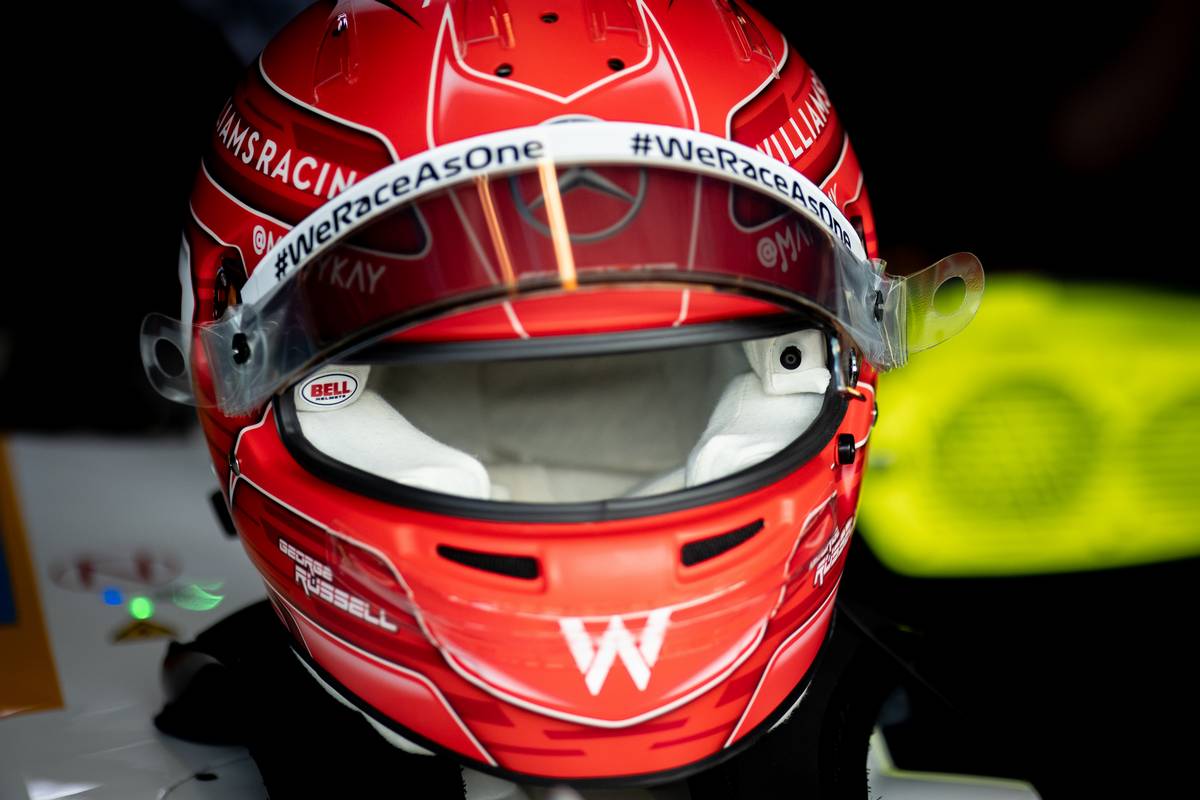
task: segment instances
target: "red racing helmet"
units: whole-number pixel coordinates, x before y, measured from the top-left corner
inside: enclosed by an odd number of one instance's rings
[[[684,774],[736,752],[799,706],[830,624],[875,412],[875,375],[962,329],[979,306],[983,272],[973,256],[960,253],[905,279],[884,272],[860,165],[822,83],[763,16],[736,1],[601,0],[386,3],[343,0],[312,5],[269,44],[219,115],[191,197],[178,268],[184,294],[181,320],[147,317],[141,345],[150,381],[168,398],[195,404],[233,521],[304,666],[327,691],[359,710],[388,741],[412,752],[443,752],[478,768],[523,779],[644,781]],[[945,283],[963,283],[957,309],[935,309],[933,294]]]

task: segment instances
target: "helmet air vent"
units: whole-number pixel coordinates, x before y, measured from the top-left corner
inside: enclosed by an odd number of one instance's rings
[[[681,559],[684,566],[693,566],[721,555],[747,541],[759,533],[764,528],[764,522],[761,518],[749,524],[729,532],[697,540],[683,545],[681,553]]]
[[[439,543],[436,550],[439,556],[471,568],[525,580],[535,580],[539,575],[538,561],[531,557],[508,555],[463,549]]]

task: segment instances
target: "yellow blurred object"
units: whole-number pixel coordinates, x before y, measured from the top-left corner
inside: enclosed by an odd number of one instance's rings
[[[38,589],[17,500],[17,495],[4,446],[0,440],[0,546],[4,552],[0,567],[6,569],[10,585],[16,620],[0,622],[0,719],[19,713],[62,708],[62,694],[38,595]]]
[[[1054,283],[1029,276],[990,277],[986,297],[974,322],[957,337],[879,379],[880,419],[872,438],[859,520],[861,533],[873,551],[890,569],[907,575],[944,577],[1027,574],[1107,568],[1200,555],[1200,298],[1119,286]]]

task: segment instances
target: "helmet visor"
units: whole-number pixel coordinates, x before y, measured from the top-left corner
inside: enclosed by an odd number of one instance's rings
[[[530,293],[572,291],[585,284],[647,282],[683,283],[752,294],[819,313],[880,370],[902,365],[910,352],[931,346],[957,332],[972,318],[982,292],[982,271],[975,257],[961,253],[907,279],[885,274],[881,262],[868,261],[850,223],[805,176],[757,151],[704,134],[652,126],[588,122],[513,130],[440,147],[382,170],[317,210],[282,239],[253,271],[237,304],[220,321],[194,326],[152,316],[143,327],[142,351],[151,380],[166,396],[244,414],[332,357],[345,357],[388,338],[403,327],[452,308]],[[186,371],[170,375],[157,361],[163,339],[208,364],[203,387]],[[952,278],[961,278],[966,290],[956,308],[934,308],[934,291]]]

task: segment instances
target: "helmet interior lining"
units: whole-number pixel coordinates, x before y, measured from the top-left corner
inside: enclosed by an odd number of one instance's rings
[[[368,389],[374,389],[417,427],[439,441],[475,457],[485,466],[492,481],[491,499],[548,503],[590,501],[622,496],[663,474],[677,471],[699,439],[726,383],[747,366],[737,344],[593,357],[465,364],[432,364],[374,370]]]
[[[659,495],[710,482],[759,463],[786,448],[810,427],[823,408],[828,372],[824,369],[825,341],[819,336],[801,342],[819,362],[809,369],[826,377],[807,390],[767,394],[764,379],[779,354],[734,342],[623,354],[528,360],[378,365],[372,368],[364,393],[344,409],[297,414],[307,443],[334,460],[402,485],[478,500],[543,504],[578,503]],[[748,357],[765,360],[763,365],[748,364]]]

